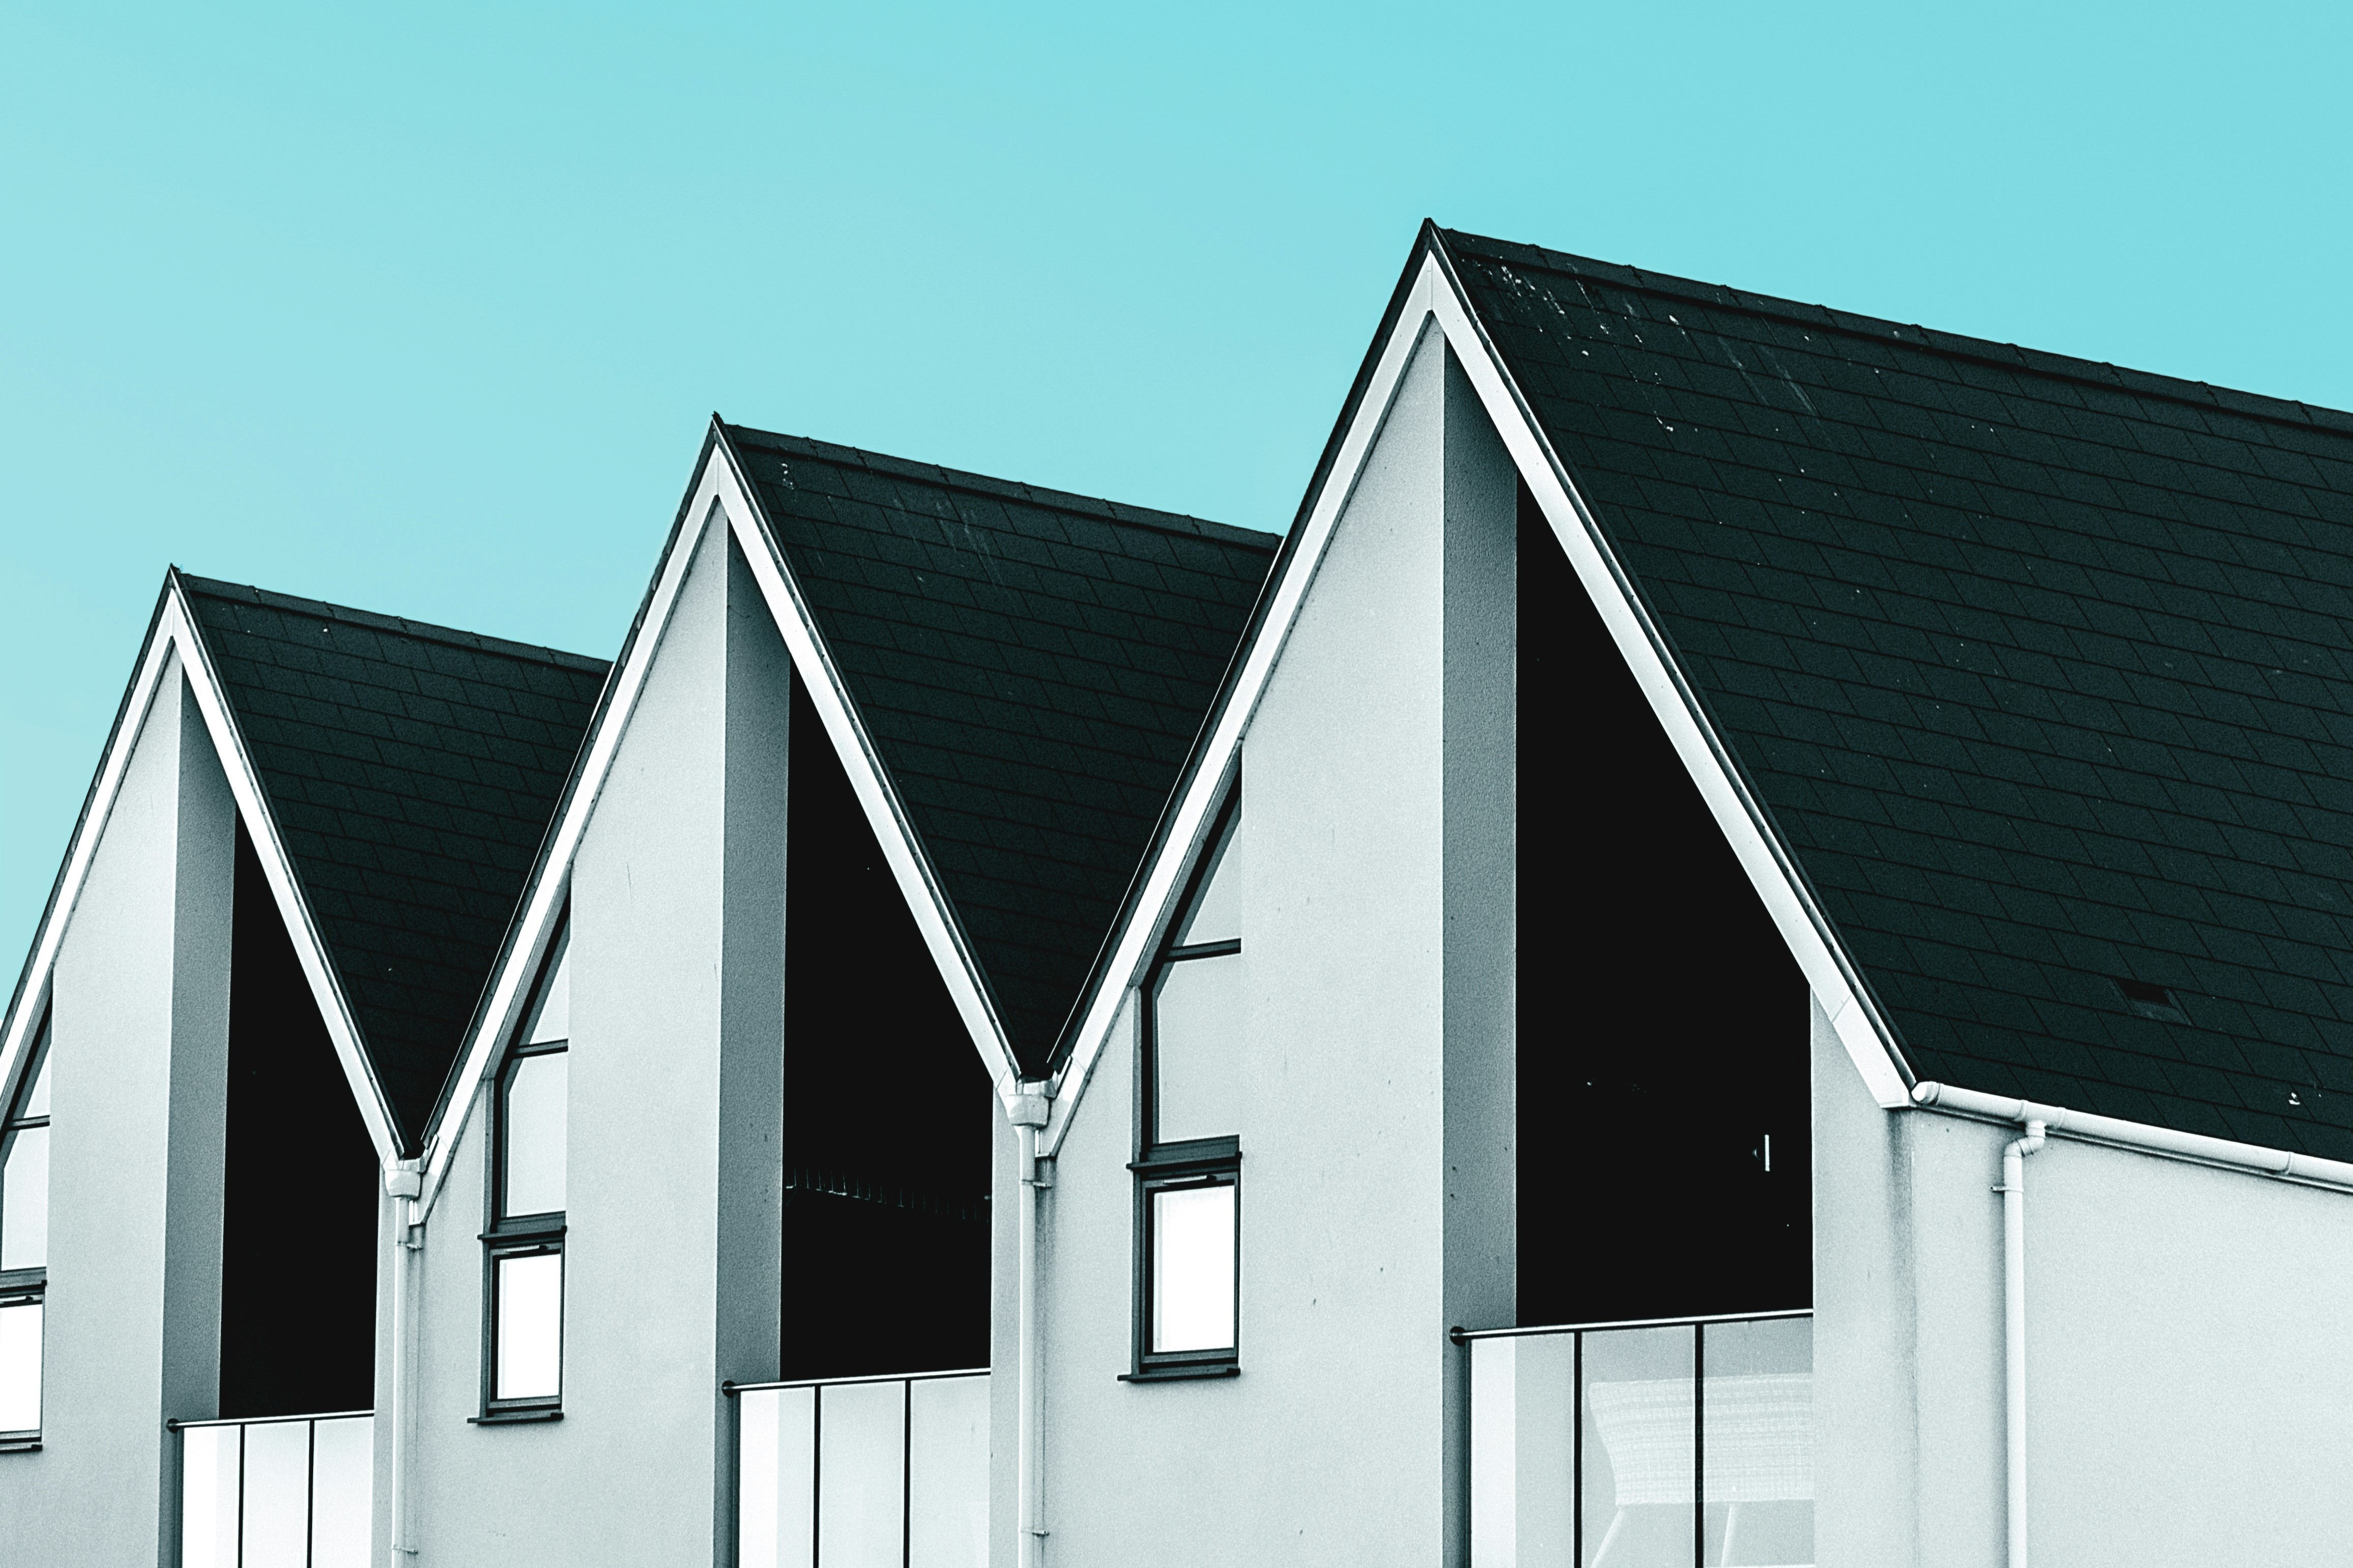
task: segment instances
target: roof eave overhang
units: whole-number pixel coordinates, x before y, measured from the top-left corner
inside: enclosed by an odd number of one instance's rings
[[[131,683],[127,688],[0,1032],[0,1085],[10,1081],[47,999],[55,962],[128,768],[132,751],[174,658],[188,683],[352,1094],[379,1158],[389,1166],[405,1152],[399,1124],[375,1069],[339,973],[329,954],[200,627],[188,605],[185,584],[175,567],[168,571]]]
[[[1842,943],[1766,808],[1747,782],[1662,630],[1546,435],[1462,289],[1441,231],[1427,222],[1268,583],[1111,939],[1107,942],[1059,1054],[1045,1152],[1059,1150],[1130,988],[1139,982],[1153,942],[1239,760],[1240,741],[1387,416],[1413,352],[1430,330],[1441,332],[1718,823],[1831,1019],[1840,1039],[1877,1103],[1892,1109],[1908,1104],[1913,1078],[1894,1027]]]
[[[423,1216],[438,1195],[482,1080],[527,1001],[529,982],[552,939],[569,889],[569,870],[635,710],[694,554],[710,526],[723,520],[744,556],[796,669],[807,690],[974,1045],[1003,1100],[1014,1097],[1021,1079],[1009,1038],[978,960],[804,597],[722,423],[714,416],[692,478],[635,621],[609,677],[455,1068],[427,1131]]]

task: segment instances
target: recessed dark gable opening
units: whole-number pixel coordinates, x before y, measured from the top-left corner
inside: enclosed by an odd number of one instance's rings
[[[1517,835],[1518,1313],[1523,1325],[1806,1308],[1810,1305],[1810,1024],[1805,980],[1545,520],[1524,487],[1520,494]]]
[[[781,1375],[789,1380],[986,1366],[988,1344],[993,1088],[809,697],[797,675],[793,680],[786,859],[786,963]]]
[[[237,830],[232,941],[219,1367],[219,1415],[238,1418],[367,1409],[373,1401],[378,1183],[376,1153],[242,819]]]
[[[2190,1022],[2186,1009],[2174,993],[2163,985],[2116,976],[2115,983],[2130,1009],[2139,1016],[2160,1021],[2186,1024]]]

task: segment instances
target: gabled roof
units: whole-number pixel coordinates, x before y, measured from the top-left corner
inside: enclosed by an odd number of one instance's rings
[[[405,1139],[413,1147],[454,1060],[606,677],[604,661],[182,574],[187,603],[314,922],[348,998],[361,1040]]]
[[[1040,1071],[1077,999],[1230,658],[1279,542],[1274,536],[732,426],[721,431],[783,555],[980,966],[1012,1047],[1028,1071]]]
[[[1554,453],[1611,542],[1733,755],[1888,1016],[1916,1076],[2166,1127],[2343,1159],[2353,1154],[2353,416],[1723,289],[1453,232],[1430,231]],[[2139,1016],[2121,980],[2169,988],[2188,1022]]]

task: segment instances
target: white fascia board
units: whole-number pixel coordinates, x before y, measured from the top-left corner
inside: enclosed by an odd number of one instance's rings
[[[1009,1108],[1021,1081],[1010,1043],[959,921],[817,627],[808,607],[737,467],[733,447],[722,440],[719,490],[722,505],[781,635],[944,982],[1001,1099]]]
[[[1911,1082],[1893,1031],[1807,887],[1793,858],[1770,829],[1765,808],[1751,794],[1684,674],[1670,656],[1666,639],[1638,597],[1630,579],[1473,313],[1434,251],[1424,258],[1432,307],[1487,413],[1671,741],[1878,1104],[1889,1109],[1908,1105]]]
[[[1433,310],[1432,287],[1444,288],[1443,279],[1427,265],[1412,284],[1397,324],[1384,346],[1325,482],[1301,530],[1298,544],[1272,588],[1258,635],[1244,651],[1228,699],[1217,710],[1216,726],[1202,742],[1201,763],[1189,776],[1159,852],[1154,858],[1086,1006],[1071,1056],[1053,1084],[1051,1117],[1040,1141],[1041,1156],[1056,1156],[1130,989],[1139,983],[1153,943],[1229,784],[1245,734],[1335,530],[1391,408],[1396,393]]]
[[[528,890],[515,941],[494,975],[454,1089],[429,1135],[419,1223],[431,1211],[499,1046],[513,1029],[568,891],[571,867],[633,715],[694,556],[713,522],[727,525],[744,553],[799,677],[807,689],[913,916],[1000,1096],[1009,1098],[1018,1079],[1009,1046],[961,932],[802,599],[749,494],[724,439],[713,440],[683,515],[692,521],[680,530],[660,566],[637,636],[614,675],[611,694],[586,743],[578,784],[551,832],[540,871]]]
[[[175,574],[170,581],[156,626],[134,676],[133,694],[101,765],[82,832],[76,837],[52,910],[37,937],[34,969],[0,1046],[0,1084],[14,1069],[47,994],[58,947],[86,880],[133,749],[164,681],[174,670],[185,676],[350,1089],[379,1157],[388,1169],[399,1159],[398,1139],[389,1102],[362,1047],[350,1005],[301,889],[248,752]]]
[[[1464,369],[1515,466],[1543,510],[1641,689],[1878,1103],[1890,1109],[1909,1105],[1909,1082],[1889,1030],[1782,847],[1767,829],[1763,807],[1749,794],[1620,565],[1434,249],[1426,254],[1284,573],[1192,777],[1089,1005],[1056,1090],[1042,1153],[1058,1152],[1127,992],[1140,983],[1152,944],[1232,773],[1241,741],[1388,411],[1410,356],[1433,321]]]
[[[72,838],[50,904],[36,934],[33,952],[0,1038],[0,1094],[6,1093],[30,1045],[34,1028],[45,1014],[55,963],[119,793],[134,744],[176,651],[167,626],[169,603],[160,605],[138,661],[117,724],[101,760],[81,819]]]

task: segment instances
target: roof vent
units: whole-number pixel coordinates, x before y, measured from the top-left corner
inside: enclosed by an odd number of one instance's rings
[[[2140,1016],[2163,1022],[2187,1024],[2189,1020],[2187,1014],[2170,991],[2166,986],[2118,977],[2116,983],[2131,1010]]]

